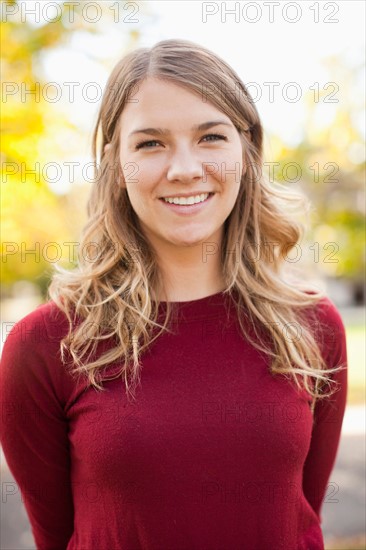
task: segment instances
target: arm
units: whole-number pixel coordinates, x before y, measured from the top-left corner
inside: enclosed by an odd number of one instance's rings
[[[58,384],[60,372],[56,375],[49,366],[60,369],[57,357],[49,356],[50,344],[41,313],[39,308],[14,326],[4,345],[0,375],[0,390],[2,411],[1,430],[1,442],[8,465],[18,485],[31,525],[33,534],[37,548],[43,550],[58,550],[65,549],[73,532],[73,504],[70,480],[70,466],[68,432],[68,424],[64,414]]]
[[[329,496],[337,499],[338,486],[334,483],[330,484],[329,479],[334,466],[339,444],[347,394],[347,360],[346,337],[344,325],[339,313],[333,303],[328,298],[322,301],[319,320],[324,330],[325,335],[320,343],[328,368],[344,364],[345,368],[332,375],[332,379],[337,382],[337,386],[331,385],[332,390],[337,389],[335,393],[329,398],[318,400],[315,407],[311,442],[309,451],[304,465],[303,476],[303,491],[308,501],[321,521],[321,509],[329,482]]]

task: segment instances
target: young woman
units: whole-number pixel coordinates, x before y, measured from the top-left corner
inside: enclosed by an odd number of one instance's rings
[[[257,111],[243,83],[229,65],[207,49],[185,40],[163,40],[150,49],[141,48],[124,57],[115,67],[107,84],[94,134],[93,151],[98,167],[88,206],[88,219],[79,248],[78,266],[73,272],[58,268],[49,289],[50,299],[14,326],[4,345],[1,384],[4,410],[1,439],[7,462],[20,488],[38,549],[204,550],[323,550],[320,512],[326,494],[333,498],[339,489],[335,480],[329,482],[338,447],[347,391],[347,363],[344,325],[337,309],[328,297],[287,273],[286,253],[299,241],[303,229],[288,212],[296,197],[269,185],[262,172],[262,128]]]

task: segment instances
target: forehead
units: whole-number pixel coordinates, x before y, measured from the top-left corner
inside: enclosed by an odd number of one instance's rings
[[[213,118],[221,118],[231,123],[229,118],[214,105],[205,99],[204,95],[190,90],[178,84],[155,78],[149,78],[136,85],[131,95],[122,112],[120,119],[120,125],[122,129],[130,131],[132,127],[137,128],[143,125],[153,126],[154,125],[161,125],[164,120],[164,126],[177,124],[191,127],[193,122],[204,122]]]
[[[205,100],[202,87],[202,94],[198,91],[189,88],[182,85],[178,82],[175,82],[154,77],[149,77],[136,84],[133,96],[140,102],[142,102],[152,98],[156,99],[162,97],[172,99],[179,97],[180,101],[183,97],[186,101],[199,102],[204,104],[209,103]]]

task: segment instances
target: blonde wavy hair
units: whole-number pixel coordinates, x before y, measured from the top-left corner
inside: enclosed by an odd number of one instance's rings
[[[325,397],[324,386],[332,383],[331,374],[342,367],[327,368],[313,330],[311,318],[317,303],[326,295],[317,289],[286,278],[285,257],[303,236],[304,228],[288,211],[293,207],[303,208],[306,199],[301,195],[281,189],[279,185],[270,185],[263,173],[263,129],[253,101],[237,74],[227,63],[205,48],[190,41],[170,39],[159,42],[151,48],[138,48],[122,58],[113,69],[106,86],[93,135],[93,156],[96,168],[95,176],[87,206],[88,220],[82,232],[77,265],[72,271],[56,265],[48,291],[49,296],[65,314],[69,323],[69,331],[60,344],[61,356],[64,363],[68,354],[73,373],[86,375],[90,385],[99,390],[105,390],[98,380],[103,368],[113,363],[122,364],[116,377],[124,377],[127,396],[135,398],[134,391],[140,380],[142,354],[153,341],[170,328],[169,324],[174,304],[167,302],[164,323],[158,323],[159,303],[153,299],[153,294],[159,292],[166,297],[156,258],[143,233],[126,191],[116,182],[123,176],[119,160],[119,122],[122,111],[140,82],[150,76],[177,84],[209,101],[230,118],[242,138],[245,170],[236,203],[224,225],[224,238],[220,252],[222,269],[226,284],[224,295],[233,296],[243,337],[270,357],[270,373],[292,377],[299,389],[305,389],[313,398],[312,413],[316,399]],[[102,354],[96,354],[99,345],[104,339],[113,344]],[[98,250],[97,256],[92,261],[82,252],[90,248]],[[244,315],[258,337],[252,338],[245,328]]]

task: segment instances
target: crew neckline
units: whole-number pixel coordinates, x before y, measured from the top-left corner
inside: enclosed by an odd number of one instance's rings
[[[169,303],[172,309],[173,318],[177,321],[178,319],[185,322],[196,322],[211,318],[222,318],[223,312],[223,308],[228,311],[229,304],[233,303],[230,299],[231,294],[223,290],[213,294],[193,300],[168,302],[164,301],[158,302],[158,317],[163,319],[167,309],[167,304]]]
[[[194,305],[195,304],[200,305],[200,304],[220,296],[220,297],[224,295],[225,291],[224,292],[223,290],[216,293],[200,298],[191,300],[179,301],[169,301],[171,302],[164,301],[158,301],[159,306],[160,305],[164,304],[165,305],[168,303],[176,305],[182,306],[190,304]],[[157,301],[153,300],[151,301],[155,302]]]

